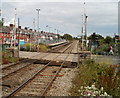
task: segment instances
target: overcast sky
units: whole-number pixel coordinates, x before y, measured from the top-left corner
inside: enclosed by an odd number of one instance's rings
[[[57,29],[61,31],[60,34],[67,33],[72,34],[70,35],[76,36],[81,35],[82,18],[83,10],[83,0],[81,2],[77,0],[71,0],[68,2],[69,1],[65,0],[64,1],[63,3],[62,0],[49,0],[49,3],[48,0],[31,0],[23,2],[25,0],[2,0],[2,16],[5,20],[5,25],[7,25],[13,22],[15,10],[13,9],[17,8],[17,19],[19,16],[20,20],[20,24],[23,28],[25,27],[29,27],[33,29],[33,19],[35,18],[36,20],[37,21],[37,15],[36,8],[40,8],[41,9],[40,14],[40,26],[41,30],[49,31],[47,27],[46,29],[46,25],[52,26],[51,31],[54,31],[54,29]],[[89,0],[84,0],[86,1],[85,9],[86,7],[86,12],[88,16],[87,27],[87,31],[88,35],[93,34],[91,33],[95,32],[104,36],[113,36],[115,32],[116,34],[118,31],[118,4],[117,0],[94,0],[90,0],[87,2]],[[37,26],[37,22],[36,21],[36,23]]]

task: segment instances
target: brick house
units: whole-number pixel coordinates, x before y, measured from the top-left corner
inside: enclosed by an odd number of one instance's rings
[[[39,35],[37,31],[36,33],[36,29],[34,32],[32,29],[28,29],[26,26],[23,30],[20,25],[18,28],[14,28],[14,26],[15,25],[11,24],[8,26],[2,26],[2,30],[0,32],[2,36],[2,44],[4,45],[13,46],[14,42],[16,46],[18,45],[18,41],[22,41],[21,40],[25,42],[23,43],[29,43],[31,42],[33,44],[37,44],[38,42],[36,41],[41,40],[45,40],[43,41],[39,41],[40,44],[41,43],[47,44],[52,43],[56,43],[54,42],[58,39],[57,34],[45,32],[43,31],[39,32]]]

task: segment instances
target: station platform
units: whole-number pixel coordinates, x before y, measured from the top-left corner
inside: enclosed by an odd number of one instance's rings
[[[66,43],[68,43],[68,41],[64,41],[60,42],[51,44],[46,45],[50,47],[60,45]]]

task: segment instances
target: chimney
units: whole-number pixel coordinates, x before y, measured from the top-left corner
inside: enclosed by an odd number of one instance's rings
[[[25,31],[26,30],[29,28],[25,27]]]
[[[15,25],[11,24],[10,23],[10,27],[13,27]]]
[[[41,33],[44,33],[42,30]]]
[[[19,29],[21,29],[21,26],[18,26]]]

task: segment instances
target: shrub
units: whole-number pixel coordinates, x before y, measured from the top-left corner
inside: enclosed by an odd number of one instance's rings
[[[38,47],[39,49],[39,51],[43,52],[47,51],[47,46],[43,44],[36,45],[32,44],[31,45],[31,50],[32,52],[36,52]],[[21,52],[22,51],[30,51],[30,44],[28,43],[23,45],[20,47]]]
[[[10,52],[6,51],[5,50],[2,54],[2,64],[5,64],[17,62],[19,59],[20,58],[13,57],[12,58]]]
[[[87,60],[81,65],[79,65],[78,69],[78,73],[76,75],[73,80],[73,86],[70,91],[71,95],[74,96],[81,96],[79,95],[83,96],[84,95],[83,92],[86,92],[85,87],[92,87],[92,85],[95,85],[95,88],[100,92],[101,87],[103,88],[103,92],[106,92],[107,95],[114,96],[120,96],[120,71],[116,71],[116,69],[119,67],[115,65],[114,66],[107,63],[108,64],[101,62],[103,63],[97,63],[93,61],[95,60]],[[102,93],[98,94],[101,95],[105,95]],[[93,90],[88,91],[90,92]],[[83,89],[80,88],[83,87]],[[98,96],[97,93],[96,96]],[[89,95],[91,96],[90,93]]]
[[[40,44],[39,47],[39,51],[45,52],[46,50],[47,52],[47,46],[43,44]]]

